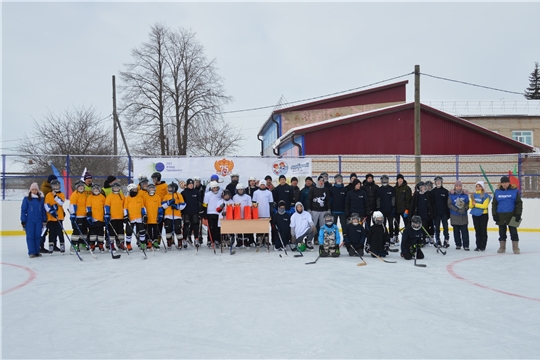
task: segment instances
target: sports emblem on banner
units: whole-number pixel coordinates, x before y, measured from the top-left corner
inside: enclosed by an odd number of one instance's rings
[[[232,171],[234,167],[234,162],[230,160],[223,158],[223,159],[215,161],[214,163],[214,167],[216,171],[224,177],[227,176],[232,173]]]
[[[273,163],[272,168],[273,173],[276,175],[285,175],[288,171],[288,166],[286,162],[281,160]]]

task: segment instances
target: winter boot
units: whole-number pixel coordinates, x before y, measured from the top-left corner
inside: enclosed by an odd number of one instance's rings
[[[131,242],[128,242],[126,246],[127,247],[127,251],[131,251],[133,250],[132,247]]]
[[[100,243],[99,241],[98,246],[100,253],[104,253],[104,245],[101,241]]]
[[[514,254],[520,254],[520,250],[518,246],[519,241],[512,241],[512,247]]]
[[[497,251],[497,253],[505,253],[506,247],[506,241],[499,241],[500,245],[500,247]]]

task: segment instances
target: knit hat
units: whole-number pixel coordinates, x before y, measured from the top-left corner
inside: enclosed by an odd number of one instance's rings
[[[39,187],[37,183],[33,182],[35,183],[33,183],[30,185],[30,189],[28,190],[32,191],[30,190],[35,189],[39,191]]]
[[[352,186],[353,188],[358,184],[362,182],[358,179],[354,179],[352,183]]]
[[[484,181],[479,180],[481,181],[477,181],[475,185],[480,185],[484,190],[484,184],[485,186]]]
[[[509,183],[510,181],[510,180],[508,176],[502,176],[500,180],[501,183],[506,183],[504,182]]]
[[[313,180],[311,176],[307,176],[305,179],[305,181],[309,180],[313,182]]]
[[[404,176],[402,174],[398,174],[396,177],[396,180],[400,179],[404,180]]]
[[[187,178],[186,185],[194,184],[194,183],[193,179],[189,178],[188,180]]]
[[[285,208],[286,204],[284,200],[280,200],[278,203],[278,207],[284,206]]]
[[[456,180],[455,182],[455,186],[462,186],[462,182],[460,180]]]
[[[48,176],[47,181],[49,183],[54,180],[57,180],[57,176],[56,176],[53,174],[52,174]]]
[[[283,175],[280,175],[279,178],[280,181],[282,178],[285,179],[287,178]]]
[[[92,175],[88,172],[87,171],[84,175],[84,180],[91,179],[92,179]]]
[[[268,180],[272,181],[272,177],[269,175],[267,175],[264,179],[264,180]]]
[[[350,178],[354,177],[357,178],[357,174],[355,173],[351,173],[350,176]]]
[[[116,180],[116,177],[112,176],[114,175],[109,175],[106,180],[105,179],[104,185],[109,185]]]
[[[296,181],[298,181],[298,178],[296,177],[292,177],[291,180],[291,182]]]
[[[373,180],[374,175],[373,177],[373,174],[369,173],[368,174],[367,173],[365,177],[366,181],[370,176]]]

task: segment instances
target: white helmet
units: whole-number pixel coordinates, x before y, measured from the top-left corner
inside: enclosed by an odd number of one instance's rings
[[[248,180],[251,181],[256,181],[256,178],[254,176],[250,176]]]
[[[384,221],[384,217],[382,213],[383,212],[377,211],[376,210],[373,214],[372,218],[374,223],[378,225],[382,225]]]
[[[127,191],[130,192],[133,190],[137,190],[137,185],[133,183],[131,183],[127,185]]]
[[[195,181],[199,181],[200,183],[201,179],[200,176],[197,176],[193,177],[194,182]]]
[[[211,181],[208,185],[209,188],[212,189],[217,187],[218,189],[219,187],[219,185],[217,181]]]
[[[244,188],[243,184],[239,183],[236,185],[236,190],[244,190]]]

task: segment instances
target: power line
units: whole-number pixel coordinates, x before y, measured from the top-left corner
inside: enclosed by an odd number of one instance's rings
[[[368,87],[400,78],[411,75],[415,72],[411,72],[402,75],[387,79],[362,86],[346,90],[332,93],[320,96],[299,100],[289,102],[280,104],[280,105],[284,106],[285,105],[289,105],[301,102],[309,101],[323,98],[331,96],[345,93],[361,89]],[[264,106],[253,108],[221,112],[221,114],[235,113],[252,111],[271,108],[275,108],[275,105],[267,105],[269,106]]]
[[[519,92],[510,91],[486,86],[475,84],[462,81],[440,77],[424,73],[419,73],[422,75],[442,80],[459,83],[472,86],[488,89],[503,92],[512,94],[523,95],[523,93]]]

